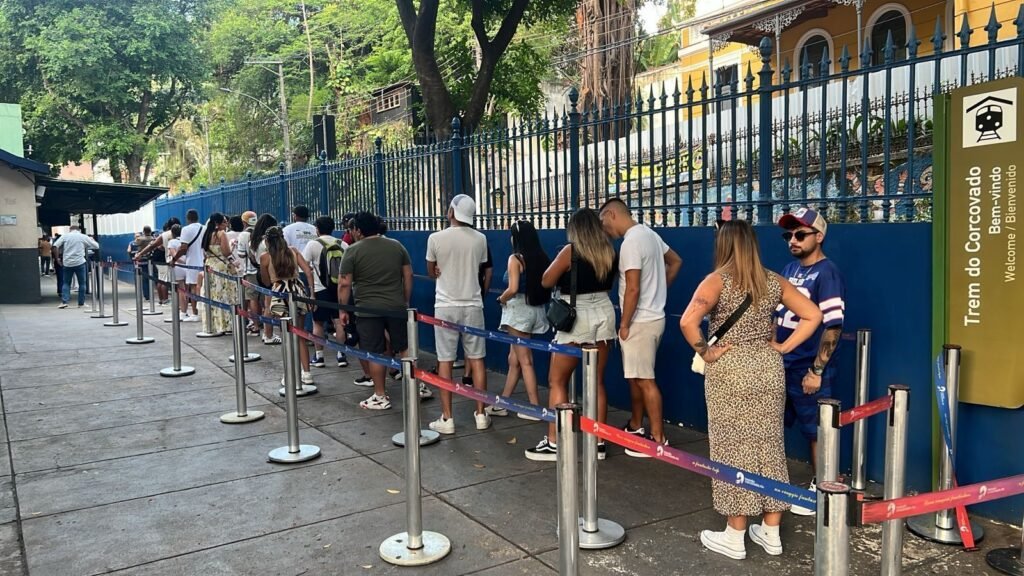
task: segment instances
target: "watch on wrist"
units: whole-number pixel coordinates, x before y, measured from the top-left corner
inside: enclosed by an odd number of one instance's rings
[[[822,375],[824,371],[824,367],[822,367],[812,366],[809,371],[816,376],[822,376]]]

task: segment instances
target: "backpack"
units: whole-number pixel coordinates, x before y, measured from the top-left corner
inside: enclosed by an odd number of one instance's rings
[[[329,243],[320,238],[315,239],[323,246],[318,265],[318,271],[319,277],[326,290],[337,290],[342,259],[345,252],[337,240]]]

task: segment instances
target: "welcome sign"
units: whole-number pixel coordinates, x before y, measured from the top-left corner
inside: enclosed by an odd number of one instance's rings
[[[1020,279],[1019,248],[1024,232],[1022,216],[1021,192],[1024,166],[1024,78],[1013,77],[958,89],[951,94],[946,213],[946,336],[949,343],[961,345],[963,350],[959,396],[961,401],[1016,409],[1024,404],[1024,361],[1019,334],[1024,326],[1024,280]]]

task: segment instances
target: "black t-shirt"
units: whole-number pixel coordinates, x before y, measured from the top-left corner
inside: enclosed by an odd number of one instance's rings
[[[478,277],[479,285],[483,291],[485,280],[485,274],[487,269],[492,269],[493,267],[492,261],[491,252],[488,245],[487,250],[487,256],[486,261],[479,266]],[[481,295],[485,297],[487,295]]]
[[[589,262],[582,258],[577,258],[577,295],[593,293],[606,292],[611,289],[618,273],[618,254],[613,260],[612,267],[606,279],[599,280],[593,267]],[[571,288],[571,268],[559,278],[558,287],[563,295],[569,295]]]

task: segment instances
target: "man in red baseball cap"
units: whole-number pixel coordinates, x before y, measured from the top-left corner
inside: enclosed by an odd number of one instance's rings
[[[817,465],[816,454],[818,415],[817,399],[832,397],[831,385],[834,378],[834,369],[829,362],[840,341],[845,310],[845,281],[837,265],[827,258],[822,249],[828,226],[824,217],[814,209],[801,208],[780,218],[779,226],[786,230],[782,236],[795,260],[786,265],[780,274],[817,305],[823,313],[823,320],[815,335],[784,357],[787,393],[785,421],[787,427],[796,424],[804,437],[810,442],[812,464]],[[796,327],[799,320],[792,312],[780,305],[777,315],[776,341],[784,342]],[[798,515],[814,515],[813,511],[795,505],[791,511]],[[815,490],[815,479],[810,487]]]

